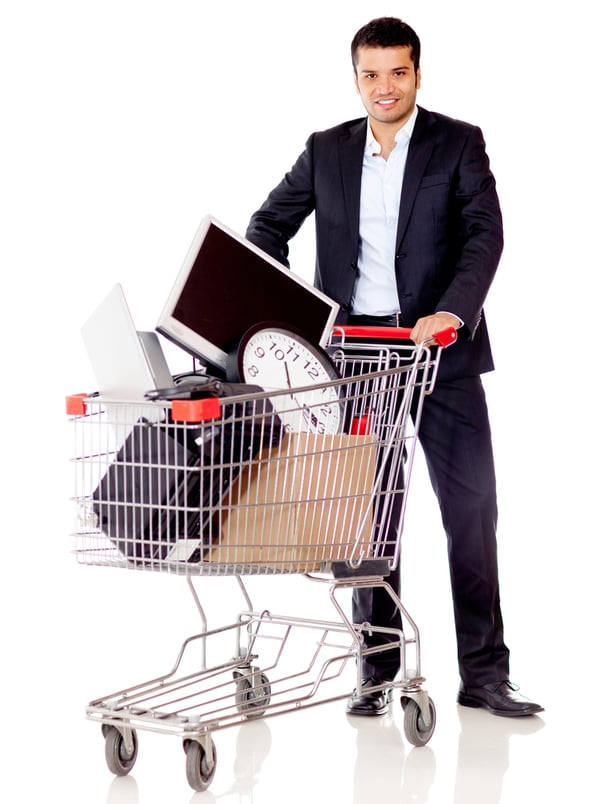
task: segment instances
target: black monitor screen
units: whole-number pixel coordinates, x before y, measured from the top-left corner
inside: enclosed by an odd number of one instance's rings
[[[200,229],[161,317],[157,329],[173,339],[189,351],[217,365],[224,366],[227,355],[250,327],[265,322],[291,329],[315,344],[324,345],[338,310],[337,304],[279,264],[249,242],[210,219]]]

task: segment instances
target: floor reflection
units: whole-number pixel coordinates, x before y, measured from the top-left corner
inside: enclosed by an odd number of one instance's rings
[[[443,750],[447,758],[449,747],[447,743],[436,744],[435,735],[430,744],[416,748],[407,743],[403,730],[396,724],[392,708],[385,716],[374,718],[347,717],[348,721],[356,731],[356,758],[355,762],[353,804],[394,803],[426,804],[436,777],[436,763],[435,750]],[[454,775],[454,790],[448,790],[447,800],[458,804],[500,804],[505,774],[509,766],[509,748],[512,739],[533,734],[544,727],[544,721],[539,717],[514,718],[496,717],[483,710],[469,709],[458,705],[457,712],[461,731],[456,736],[455,748],[456,764],[454,772],[450,766],[450,786]]]
[[[115,777],[109,786],[106,799],[107,804],[138,804],[139,799],[137,782],[133,776],[125,776],[123,777]]]
[[[263,720],[256,720],[251,722],[244,723],[239,729],[236,741],[236,754],[233,768],[234,782],[229,792],[236,792],[240,794],[240,800],[252,801],[251,793],[258,780],[258,775],[262,765],[269,753],[271,746],[271,734],[268,724]],[[247,796],[243,800],[242,796]]]
[[[357,751],[354,774],[353,804],[371,804],[375,801],[381,804],[388,801],[392,802],[409,801],[413,804],[425,804],[436,773],[435,755],[429,746],[408,750],[403,734],[395,723],[391,710],[387,715],[375,718],[366,718],[348,717],[348,721],[357,731],[356,743]]]
[[[476,800],[474,791],[481,785],[485,786],[486,804],[498,804],[501,800],[504,777],[509,765],[509,746],[511,738],[517,735],[531,735],[544,727],[544,722],[539,716],[513,718],[493,716],[481,709],[472,709],[456,706],[461,729],[459,733],[454,795],[454,804],[462,804]]]

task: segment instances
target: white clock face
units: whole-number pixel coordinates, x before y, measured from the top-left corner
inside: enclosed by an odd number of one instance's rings
[[[320,383],[328,383],[339,376],[325,353],[292,333],[275,328],[264,328],[255,332],[245,341],[240,358],[240,372],[245,382],[258,384],[268,391],[289,389],[289,393],[272,397],[271,401],[286,430],[296,432],[305,431],[321,433],[339,433],[343,424],[343,409],[340,386],[327,386],[303,391],[295,390]]]

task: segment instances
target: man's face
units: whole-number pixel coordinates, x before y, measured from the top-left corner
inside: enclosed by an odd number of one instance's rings
[[[420,87],[420,67],[415,74],[414,64],[411,58],[411,47],[359,47],[356,54],[355,85],[370,119],[383,124],[389,124],[397,129],[405,123],[412,113],[416,102],[417,91]]]

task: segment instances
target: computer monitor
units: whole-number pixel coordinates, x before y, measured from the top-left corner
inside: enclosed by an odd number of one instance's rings
[[[230,355],[245,332],[251,327],[264,322],[293,330],[315,344],[325,346],[339,309],[339,305],[300,277],[294,274],[263,251],[208,214],[201,222],[157,324],[157,331],[203,361],[226,372]]]

